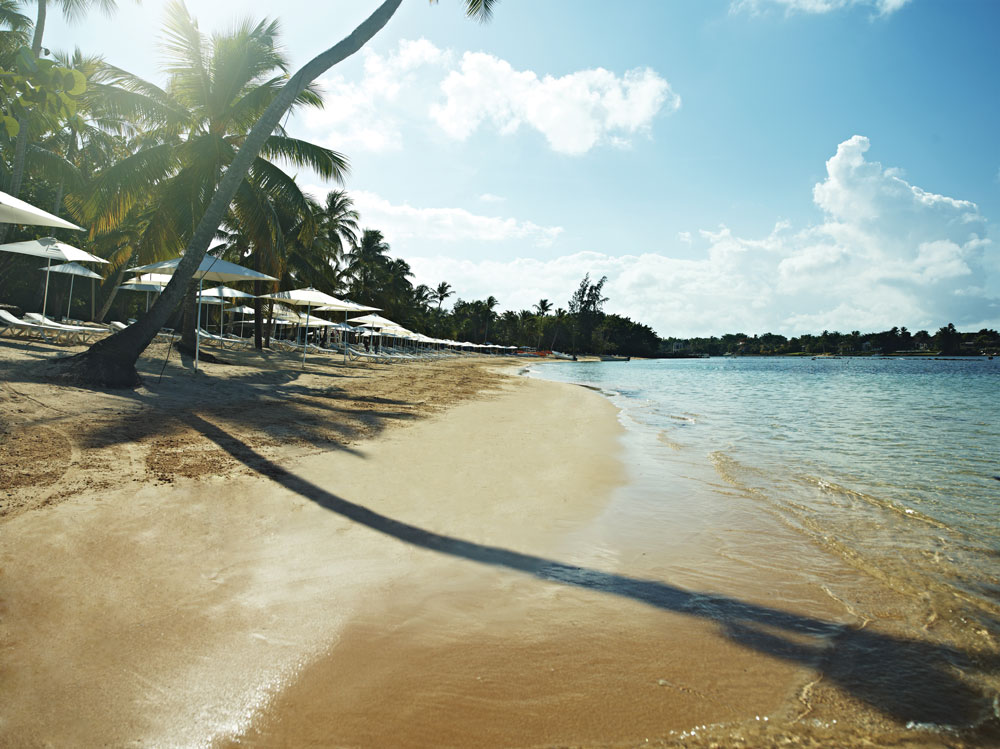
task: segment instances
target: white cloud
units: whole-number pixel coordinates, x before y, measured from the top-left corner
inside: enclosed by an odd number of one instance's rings
[[[479,196],[479,200],[483,202],[492,203],[497,203],[504,202],[506,199],[503,197],[499,196],[489,193],[485,193]]]
[[[446,101],[432,106],[431,114],[445,133],[456,139],[465,139],[486,123],[492,124],[502,136],[517,132],[522,124],[541,132],[553,150],[568,154],[582,154],[604,141],[620,147],[630,143],[628,136],[648,131],[655,116],[663,109],[671,113],[680,107],[680,97],[673,92],[666,80],[649,68],[630,70],[620,77],[602,68],[580,71],[557,77],[516,70],[507,62],[489,54],[465,52],[458,70],[452,70],[440,85]]]
[[[742,11],[748,11],[752,13],[761,13],[766,7],[773,6],[783,7],[787,13],[800,12],[818,14],[823,14],[849,7],[858,6],[870,7],[880,16],[888,16],[905,6],[911,0],[733,0],[731,4],[731,10],[735,12]]]
[[[402,149],[404,122],[408,113],[426,110],[427,91],[432,84],[434,72],[440,77],[450,62],[451,54],[440,49],[426,39],[401,41],[396,51],[384,57],[366,48],[361,51],[364,58],[363,75],[360,81],[351,81],[338,74],[321,78],[319,83],[323,91],[324,109],[305,109],[301,115],[304,125],[318,136],[323,144],[342,152],[361,150],[378,152]]]
[[[450,242],[465,241],[477,241],[492,242],[506,240],[523,240],[542,247],[551,245],[564,230],[560,226],[541,226],[528,221],[479,215],[461,208],[428,208],[414,207],[407,203],[393,204],[373,192],[354,190],[350,194],[360,215],[362,226],[378,228],[391,244],[413,238]]]
[[[948,322],[975,328],[1000,325],[1000,268],[992,256],[985,220],[974,203],[929,192],[905,181],[897,171],[865,158],[870,145],[865,137],[855,136],[840,144],[835,155],[827,161],[827,177],[813,188],[814,201],[823,213],[822,222],[796,230],[786,221],[780,221],[762,238],[741,238],[726,227],[678,235],[678,240],[702,249],[703,255],[695,260],[672,257],[664,251],[616,257],[596,252],[581,252],[549,260],[526,259],[475,262],[444,257],[408,257],[420,283],[450,282],[462,298],[481,298],[493,293],[505,309],[527,308],[543,296],[562,307],[585,272],[596,278],[607,274],[608,311],[621,313],[651,325],[662,335],[699,335],[741,331],[795,334],[832,329],[878,330],[897,325],[934,329]]]
[[[553,151],[579,155],[602,143],[621,148],[630,147],[632,136],[648,132],[656,114],[675,111],[681,102],[665,79],[649,68],[631,70],[620,76],[601,68],[573,72],[561,77],[514,70],[510,63],[489,54],[465,52],[456,68],[453,54],[424,39],[401,42],[396,50],[385,57],[365,48],[362,79],[352,81],[337,73],[320,79],[326,104],[324,109],[302,111],[302,121],[314,139],[341,152],[399,150],[409,128],[432,128],[454,139],[464,139],[489,122],[504,136],[517,132],[522,124],[543,134]]]

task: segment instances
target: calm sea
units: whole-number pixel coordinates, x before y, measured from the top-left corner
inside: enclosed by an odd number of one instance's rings
[[[634,474],[655,473],[658,459],[705,467],[700,482],[707,505],[749,501],[823,553],[813,559],[782,559],[784,567],[814,566],[819,580],[824,555],[831,555],[912,606],[895,616],[901,637],[947,639],[957,652],[976,654],[967,668],[955,658],[954,667],[988,702],[995,693],[1000,614],[1000,360],[977,359],[859,358],[829,359],[742,357],[618,362],[542,363],[531,368],[536,376],[598,388],[620,406],[622,423],[643,448],[629,453],[645,465],[634,467]],[[636,511],[655,526],[657,506],[681,501],[666,483]],[[865,623],[886,615],[875,606],[864,612],[859,605],[858,616]],[[928,722],[958,725],[970,715],[945,715]]]

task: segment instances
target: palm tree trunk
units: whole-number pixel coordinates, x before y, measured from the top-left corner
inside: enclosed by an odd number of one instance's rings
[[[103,321],[109,312],[118,292],[118,288],[127,270],[128,264],[131,259],[131,255],[123,261],[115,274],[114,279],[109,294],[102,304],[99,314],[95,319],[98,321]]]
[[[267,305],[267,322],[264,334],[265,332],[264,346],[270,348],[271,335],[273,330],[274,322],[274,318],[273,314],[274,310],[274,305],[273,300],[268,300]]]
[[[81,354],[51,362],[61,376],[75,381],[114,387],[133,387],[139,384],[135,363],[179,302],[204,257],[224,215],[255,158],[297,96],[319,75],[361,49],[389,20],[399,7],[401,0],[386,0],[347,37],[308,62],[289,79],[252,129],[233,161],[226,171],[206,211],[202,217],[171,280],[147,315],[124,330],[97,342]]]
[[[255,349],[260,350],[263,348],[262,334],[263,329],[262,310],[263,306],[262,301],[259,297],[262,292],[262,283],[254,280],[253,285],[255,298],[253,302],[254,310],[254,343]]]

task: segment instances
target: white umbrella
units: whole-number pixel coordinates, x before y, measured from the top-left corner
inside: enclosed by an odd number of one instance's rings
[[[85,251],[62,242],[52,237],[0,245],[0,250],[14,253],[47,258],[47,263],[42,315],[46,316],[47,294],[49,282],[49,272],[52,260],[108,263],[108,261]]]
[[[362,305],[346,300],[337,299],[335,303],[317,308],[317,311],[340,311],[344,312],[344,323],[347,324],[347,315],[350,313],[365,312],[376,312],[381,310],[378,308]],[[348,350],[347,341],[344,339],[344,361],[347,362],[348,356]]]
[[[220,335],[223,335],[224,318],[225,308],[225,298],[253,298],[252,294],[244,292],[224,286],[218,286],[203,292],[201,296],[208,304],[210,299],[218,299],[222,305],[222,310],[220,314]]]
[[[308,332],[310,326],[309,319],[312,306],[318,307],[342,304],[337,298],[311,287],[310,287],[264,295],[260,297],[282,302],[288,304],[307,307],[305,330],[303,338],[303,353],[302,360],[304,365],[306,355]]]
[[[196,333],[200,327],[202,298],[201,300],[202,285],[205,280],[227,283],[236,281],[247,280],[274,281],[279,280],[273,277],[206,254],[193,276],[199,280],[199,293],[195,340],[196,346],[195,367],[197,371],[200,354],[200,336]],[[172,275],[183,258],[179,256],[173,259],[134,268],[132,272],[143,273],[154,273]]]
[[[104,277],[74,262],[52,266],[46,266],[38,269],[54,272],[68,274],[70,275],[70,283],[69,298],[66,317],[69,318],[72,298],[74,277],[81,276],[92,279],[100,279]]]
[[[55,215],[42,210],[24,201],[0,191],[0,223],[7,223],[27,225],[37,225],[82,231],[83,228],[62,219]]]

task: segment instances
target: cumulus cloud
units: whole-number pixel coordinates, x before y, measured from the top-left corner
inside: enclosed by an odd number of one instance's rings
[[[401,148],[407,127],[433,127],[449,137],[463,141],[482,126],[491,125],[504,136],[516,133],[523,127],[542,133],[552,150],[577,156],[600,144],[627,149],[636,135],[649,132],[653,119],[661,112],[674,112],[680,105],[680,99],[661,76],[647,67],[617,74],[601,68],[578,71],[559,77],[516,70],[507,62],[490,54],[465,52],[456,66],[453,53],[442,50],[426,39],[402,41],[394,52],[384,56],[365,48],[361,80],[350,80],[339,74],[321,78],[326,108],[302,112],[303,124],[324,144],[341,151],[387,151]]]
[[[415,207],[407,203],[394,204],[373,192],[354,190],[350,194],[365,226],[377,227],[391,244],[413,238],[448,242],[467,241],[494,242],[504,240],[521,240],[543,247],[551,245],[564,230],[560,226],[541,226],[529,221],[480,215],[461,208],[445,207]]]
[[[826,164],[827,177],[815,186],[812,196],[823,217],[820,222],[798,229],[781,220],[765,237],[741,238],[725,227],[677,236],[702,252],[694,259],[672,257],[665,251],[615,257],[603,253],[583,252],[548,260],[525,259],[477,262],[438,257],[409,258],[420,283],[449,282],[464,299],[496,295],[504,308],[527,308],[543,296],[563,306],[585,271],[596,277],[607,275],[608,309],[651,324],[662,335],[704,335],[738,331],[794,334],[832,329],[884,329],[895,325],[934,329],[948,322],[973,327],[1000,325],[1000,269],[993,260],[986,221],[974,203],[929,192],[904,180],[898,171],[867,159],[869,139],[857,135],[841,143]]]
[[[378,152],[397,150],[402,147],[405,113],[425,109],[428,75],[442,75],[451,60],[450,53],[440,49],[426,39],[402,40],[394,52],[382,56],[366,48],[361,51],[364,59],[361,81],[350,80],[339,74],[323,77],[319,81],[326,107],[319,110],[310,108],[302,112],[302,121],[325,145],[340,151],[360,150]]]
[[[820,14],[855,6],[863,6],[871,8],[880,16],[887,16],[897,11],[910,2],[910,0],[734,0],[731,4],[731,10],[735,12],[746,11],[753,13],[758,13],[770,6],[783,7],[787,13],[799,12]]]
[[[553,150],[568,154],[580,154],[605,141],[620,147],[629,143],[628,136],[648,130],[655,115],[662,110],[674,111],[680,107],[680,97],[673,92],[666,80],[649,68],[630,70],[620,77],[602,68],[580,71],[557,77],[516,70],[507,62],[489,54],[465,52],[458,70],[452,70],[440,85],[446,100],[431,107],[431,114],[445,133],[457,139],[465,139],[486,123],[491,124],[501,135],[517,132],[522,125],[535,129],[544,136]]]

